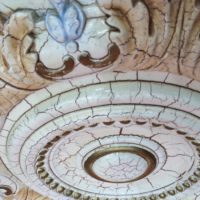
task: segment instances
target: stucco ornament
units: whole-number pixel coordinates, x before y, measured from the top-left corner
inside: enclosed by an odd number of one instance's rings
[[[200,55],[200,0],[33,0],[0,0],[0,200],[45,200],[49,198],[53,200],[164,200],[200,200]]]
[[[192,81],[179,76],[159,72],[150,74],[142,72],[137,73],[110,73],[100,73],[51,85],[26,97],[10,111],[1,133],[0,150],[2,158],[9,170],[13,172],[18,179],[32,189],[54,200],[81,199],[116,199],[139,200],[143,199],[152,200],[174,200],[195,200],[195,194],[199,194],[200,180],[200,111],[200,83],[189,85]],[[186,198],[189,192],[191,198]]]
[[[68,0],[49,0],[56,9],[57,13],[57,15],[49,11],[47,14],[46,19],[46,25],[47,29],[50,34],[57,42],[66,43],[78,39],[82,34],[85,26],[86,18],[81,7],[77,2]]]
[[[199,66],[199,26],[198,17],[200,10],[198,0],[170,1],[161,0],[148,3],[143,0],[97,0],[84,1],[82,0],[46,0],[42,6],[38,1],[34,1],[33,7],[24,0],[18,5],[7,0],[3,3],[10,9],[5,11],[3,5],[0,9],[1,13],[0,20],[0,36],[1,56],[0,54],[1,71],[0,78],[16,87],[26,89],[38,89],[48,85],[55,81],[81,76],[104,70],[125,72],[131,70],[158,70],[187,75],[191,78],[200,79]]]
[[[38,89],[49,84],[53,81],[65,79],[88,74],[114,67],[120,62],[120,47],[119,38],[123,39],[124,37],[118,29],[119,23],[111,24],[108,20],[111,16],[104,12],[101,5],[95,1],[85,2],[81,1],[61,0],[49,0],[49,4],[47,4],[41,9],[37,10],[26,8],[13,10],[6,16],[2,16],[1,21],[2,27],[2,33],[0,37],[1,53],[0,58],[2,74],[0,76],[3,80],[10,82],[17,87],[25,89]],[[116,33],[115,36],[111,34]]]
[[[112,66],[120,56],[120,50],[115,41],[110,38],[110,34],[117,31],[117,29],[107,23],[108,16],[101,10],[101,6],[94,1],[85,4],[82,2],[72,1],[60,0],[62,1],[49,0],[55,9],[50,9],[47,13],[45,22],[47,30],[51,37],[44,41],[45,45],[42,48],[39,55],[39,61],[36,65],[36,72],[45,79],[61,79],[66,75],[70,73],[73,77],[74,73],[81,75],[90,72],[90,68],[98,70],[104,68],[104,69]],[[49,60],[51,52],[55,50],[55,47],[58,51],[55,54],[57,59],[53,58]],[[81,67],[81,74],[76,70]]]

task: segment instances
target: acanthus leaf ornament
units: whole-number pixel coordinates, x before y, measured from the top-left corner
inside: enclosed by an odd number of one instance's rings
[[[5,20],[1,20],[2,28],[2,33],[0,36],[1,56],[0,54],[1,70],[2,74],[0,76],[4,81],[9,82],[14,86],[23,89],[38,89],[50,84],[49,80],[55,81],[73,77],[79,75],[84,75],[95,71],[112,66],[120,56],[119,45],[116,41],[110,38],[110,34],[116,32],[106,21],[109,17],[101,9],[97,3],[85,5],[79,1],[72,1],[62,0],[56,1],[51,0],[50,3],[54,6],[54,10],[50,5],[39,11],[32,9],[22,9],[9,13]],[[88,9],[90,10],[94,8],[97,10],[92,15],[88,13]],[[93,50],[94,46],[99,46],[94,54]],[[110,46],[118,47],[116,52]],[[88,58],[84,57],[87,52]]]
[[[2,192],[2,194],[3,192],[5,196],[9,196],[9,195],[13,194],[13,192],[11,188],[7,185],[2,185],[1,184],[0,189]]]
[[[10,195],[3,200],[50,200],[50,199],[39,194],[32,190],[29,189],[31,188],[24,187],[22,188],[17,192],[14,194]]]
[[[2,12],[0,16],[0,41],[1,53],[0,57],[1,71],[0,78],[14,86],[23,89],[37,89],[50,84],[49,79],[56,81],[85,75],[102,70],[119,71],[125,72],[128,70],[155,70],[168,71],[174,73],[180,73],[195,79],[200,79],[199,66],[199,14],[200,10],[198,1],[194,0],[175,1],[153,0],[149,4],[146,0],[109,1],[101,0],[97,1],[93,0],[88,1],[80,0],[47,0],[42,8],[36,1],[33,8],[25,1],[18,7],[14,7],[8,12]],[[13,0],[7,1],[5,4],[12,3]],[[70,65],[66,64],[70,61]]]
[[[52,80],[53,79],[57,77],[61,77],[69,73],[73,70],[75,66],[74,59],[72,57],[68,57],[64,62],[64,67],[60,68],[62,69],[56,70],[49,70],[43,63],[39,61],[38,63],[37,61],[36,67],[35,69],[38,74],[40,74],[40,76],[46,79]]]
[[[79,62],[85,66],[89,67],[90,68],[102,68],[108,66],[110,64],[114,63],[120,55],[120,50],[116,43],[113,43],[109,45],[108,50],[108,55],[107,55],[101,59],[93,59],[90,54],[91,53],[86,52],[82,52],[82,53],[79,57]]]
[[[84,9],[80,4],[73,0],[49,0],[56,10],[56,12],[52,10],[48,10],[45,20],[46,28],[48,32],[55,41],[59,43],[64,44],[69,47],[71,44],[76,47],[74,53],[68,53],[67,58],[68,56],[67,62],[64,62],[64,66],[59,68],[55,70],[49,69],[44,63],[39,60],[36,65],[36,72],[42,77],[46,79],[58,79],[58,77],[62,77],[73,71],[75,67],[75,65],[80,64],[89,68],[94,68],[99,69],[104,68],[110,66],[119,58],[120,54],[120,49],[117,44],[113,41],[109,39],[106,41],[111,43],[106,46],[108,54],[97,58],[91,56],[91,52],[87,50],[82,51],[82,43],[94,37],[98,41],[99,35],[103,35],[104,29],[100,31],[96,30],[95,23],[91,28],[86,22],[89,18],[84,14]],[[86,36],[88,33],[84,33],[82,41],[77,41],[82,35],[86,27],[89,27],[89,32],[89,36]],[[117,28],[112,27],[105,23],[107,29],[113,29],[111,32],[118,32]],[[80,55],[77,57],[76,52],[80,51]],[[104,34],[110,34],[108,30]],[[87,47],[84,43],[84,48],[88,49]],[[101,45],[99,44],[99,45],[101,49]],[[93,42],[96,43],[96,41]],[[77,60],[77,62],[74,61]]]
[[[50,0],[51,3],[55,8],[57,12],[55,16],[55,12],[49,11],[48,12],[46,16],[46,27],[49,33],[56,41],[61,43],[65,43],[76,40],[76,39],[80,38],[83,32],[85,26],[86,20],[85,14],[84,13],[81,7],[77,2],[68,0]]]

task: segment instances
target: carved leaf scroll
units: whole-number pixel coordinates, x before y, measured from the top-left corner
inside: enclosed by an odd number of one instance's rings
[[[200,41],[199,37],[200,29],[200,4],[198,0],[117,0],[113,1],[109,0],[100,0],[93,2],[85,3],[79,0],[75,1],[59,0],[60,1],[51,0],[48,5],[41,10],[39,15],[37,11],[25,8],[16,11],[12,11],[10,16],[7,16],[7,20],[0,19],[1,23],[0,46],[1,51],[0,58],[1,72],[0,77],[7,82],[11,82],[13,86],[28,89],[38,89],[51,83],[49,80],[55,81],[88,74],[98,70],[105,70],[123,71],[148,70],[165,71],[182,74],[191,78],[200,80],[200,63],[199,59],[200,47],[199,49]],[[112,54],[109,48],[111,44],[116,44],[118,48],[115,52],[117,56],[110,62],[110,55]],[[66,65],[66,57],[72,57],[74,65]],[[69,48],[65,47],[72,40],[75,48],[70,50]],[[101,30],[99,25],[96,27],[97,22],[102,24],[103,30],[106,34],[100,35]],[[100,54],[96,53],[92,50],[93,44],[96,44],[97,50]],[[51,61],[56,65],[55,68],[48,63]],[[55,56],[50,52],[59,50]],[[98,37],[105,37],[105,40],[98,39]],[[70,29],[70,22],[74,30]],[[74,19],[70,21],[70,16]],[[101,41],[102,45],[97,42]],[[51,45],[52,49],[48,49]]]
[[[4,200],[50,200],[49,198],[45,197],[44,197],[41,195],[27,188],[24,188],[20,190],[17,194],[13,195],[10,196],[5,198]]]
[[[37,61],[37,53],[30,53],[29,50],[31,47],[34,39],[30,35],[34,28],[34,23],[32,13],[24,11],[25,12],[17,12],[12,15],[5,25],[4,23],[3,34],[0,38],[0,66],[1,64],[0,70],[2,75],[1,76],[5,81],[10,83],[15,86],[25,88],[23,87],[36,88],[45,83],[43,79],[41,84],[41,78],[35,73],[35,65]]]

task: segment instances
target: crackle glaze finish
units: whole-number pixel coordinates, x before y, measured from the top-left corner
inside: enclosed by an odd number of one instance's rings
[[[200,55],[200,20],[200,0],[33,0],[0,0],[0,189],[0,200],[114,200],[200,200]]]

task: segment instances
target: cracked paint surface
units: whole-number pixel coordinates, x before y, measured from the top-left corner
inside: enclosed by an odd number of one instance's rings
[[[113,182],[125,182],[136,178],[140,176],[144,173],[148,166],[147,161],[141,157],[135,154],[135,155],[131,153],[122,153],[118,152],[120,153],[115,153],[109,154],[99,159],[95,162],[93,166],[93,170],[97,175],[105,180],[107,180]]]
[[[55,200],[82,199],[115,198],[141,200],[165,199],[170,200],[200,200],[199,186],[200,176],[199,158],[200,154],[200,127],[199,123],[200,111],[199,31],[200,27],[199,21],[200,5],[198,0],[129,0],[77,0],[76,12],[72,15],[77,19],[71,24],[81,27],[78,32],[71,30],[65,22],[61,10],[67,15],[67,0],[36,0],[32,1],[22,0],[0,0],[0,153],[0,200],[6,198],[24,200],[28,198],[33,199],[47,199],[30,190],[32,189]],[[119,144],[120,140],[127,145],[138,143],[155,154],[158,163],[155,169],[147,176],[140,180],[129,183],[109,183],[98,180],[88,174],[83,167],[85,158],[96,149],[115,144]],[[103,178],[127,180],[143,173],[147,164],[144,160],[132,155],[126,155],[126,163],[119,164],[118,159],[124,156],[118,153],[109,155],[96,162],[95,170]],[[84,15],[84,21],[80,20],[80,9]],[[58,7],[58,2],[64,2],[63,7]],[[66,40],[67,36],[76,40]],[[128,161],[133,162],[130,167]]]
[[[62,8],[58,9],[60,17],[56,17],[56,10],[49,1],[45,0],[42,2],[35,1],[32,7],[25,1],[20,1],[17,5],[14,1],[4,0],[0,5],[0,10],[3,14],[1,18],[1,33],[0,40],[1,52],[0,61],[2,74],[0,75],[3,80],[9,82],[13,85],[21,88],[38,89],[50,84],[51,80],[56,81],[90,74],[99,71],[104,70],[125,72],[138,70],[161,71],[168,71],[174,73],[182,74],[191,78],[199,80],[199,40],[198,36],[199,28],[198,16],[200,11],[197,0],[171,1],[164,0],[152,1],[149,5],[143,1],[122,0],[108,1],[101,0],[95,1],[77,1],[76,11],[82,10],[85,16],[85,24],[82,16],[78,23],[81,27],[82,33],[75,37],[76,41],[62,44],[53,39],[47,30],[51,26],[45,25],[45,19],[48,12],[53,19],[51,32],[55,29],[58,35],[62,35],[64,28],[58,28],[60,23],[65,25],[58,20],[63,18]],[[114,58],[114,62],[109,62],[103,63],[103,59],[106,57],[111,60],[112,54],[109,49],[110,44],[114,44],[120,49],[120,56]],[[43,67],[48,70],[48,78],[42,75],[41,71],[38,72],[35,68],[38,62],[43,64]],[[64,64],[68,57],[73,57],[74,64],[72,69],[66,72],[67,66]],[[81,57],[85,58],[89,54],[88,62],[92,60],[93,66],[81,63]],[[68,1],[63,1],[63,8],[66,12],[66,6]],[[95,69],[95,64],[100,63],[101,69]],[[54,73],[58,71],[64,71],[59,75]],[[81,15],[77,13],[78,18],[79,19]]]
[[[199,106],[199,100],[198,86],[194,85],[192,80],[184,79],[172,79],[170,73],[160,74],[160,80],[150,81],[149,73],[101,73],[92,75],[87,79],[76,79],[50,86],[27,97],[9,113],[1,134],[1,150],[4,161],[20,180],[44,195],[48,194],[52,198],[62,199],[66,195],[78,196],[87,195],[103,198],[107,197],[114,198],[119,194],[123,198],[138,198],[142,197],[149,198],[153,195],[164,196],[170,199],[181,199],[189,193],[195,194],[199,185],[198,179],[199,159]],[[82,164],[87,154],[100,147],[111,144],[117,145],[119,143],[128,145],[137,144],[151,150],[156,156],[158,163],[154,171],[146,177],[135,182],[125,183],[120,184],[103,182],[95,179],[86,172]],[[178,80],[179,85],[173,84],[174,80]]]

